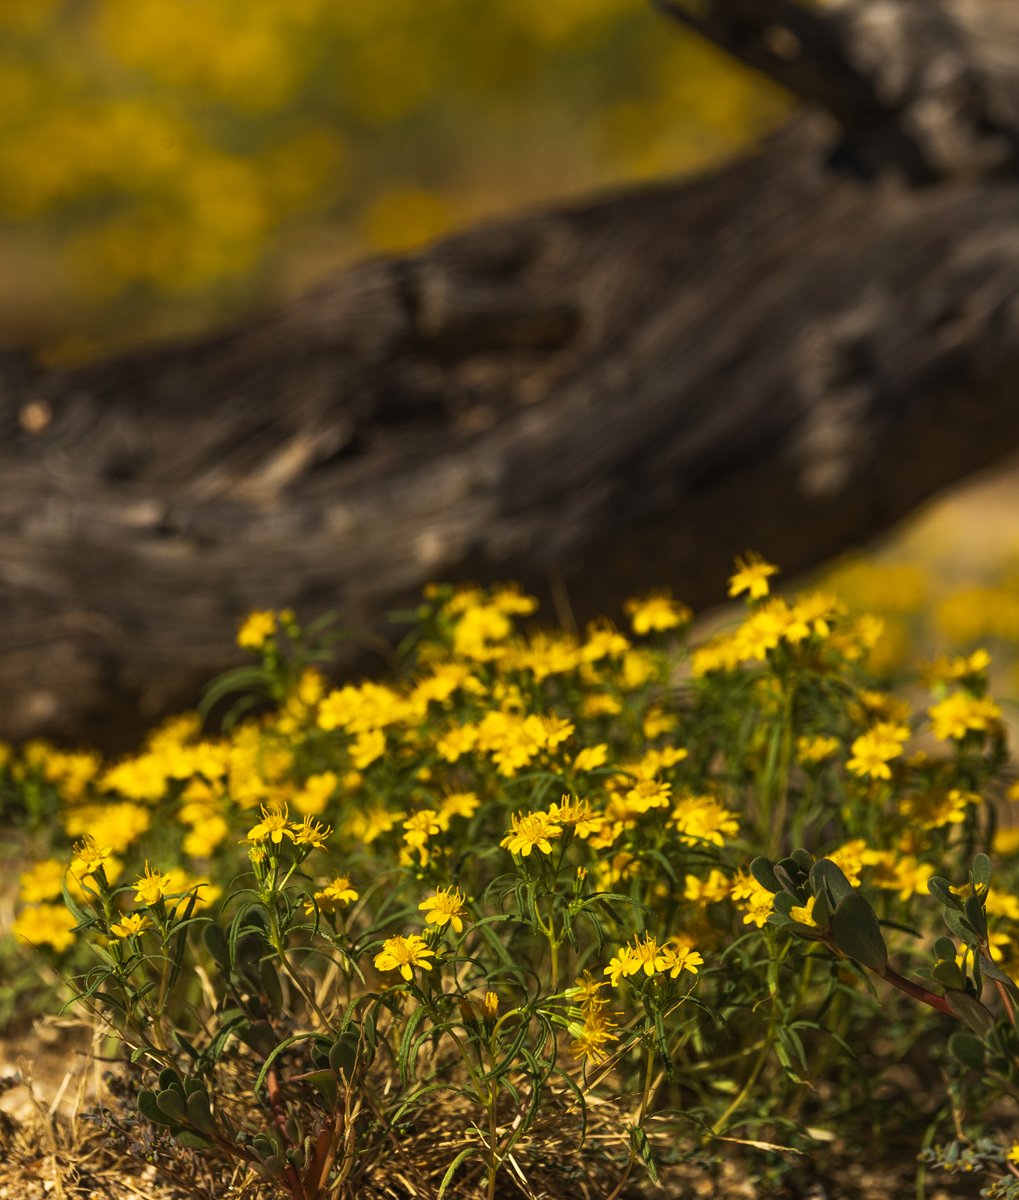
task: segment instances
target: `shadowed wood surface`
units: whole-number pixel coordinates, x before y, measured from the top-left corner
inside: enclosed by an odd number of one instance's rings
[[[756,547],[795,571],[887,528],[936,490],[1019,446],[1019,178],[1016,167],[1019,51],[1002,41],[1019,21],[986,0],[929,1],[937,21],[915,34],[915,4],[860,0],[805,14],[791,3],[718,0],[697,7],[704,31],[824,108],[803,113],[756,151],[707,176],[499,222],[448,239],[419,254],[358,264],[299,300],[228,333],[149,349],[73,371],[44,373],[13,352],[0,360],[0,737],[47,735],[123,746],[160,713],[195,700],[200,683],[228,663],[236,620],[253,607],[293,606],[303,617],[338,608],[347,622],[369,624],[432,578],[518,579],[544,595],[566,596],[577,620],[617,609],[622,597],[659,582],[696,606],[717,599],[732,553]],[[818,94],[817,71],[783,68],[824,32],[824,54],[845,55],[847,100]],[[989,36],[980,16],[992,11],[1001,22]]]

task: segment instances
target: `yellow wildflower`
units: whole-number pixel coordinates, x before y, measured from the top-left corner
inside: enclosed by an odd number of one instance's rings
[[[58,898],[62,893],[62,888],[66,869],[63,863],[53,858],[37,863],[20,875],[20,899],[27,904]]]
[[[851,773],[861,777],[890,780],[892,773],[888,763],[902,754],[903,743],[909,738],[909,731],[906,726],[888,722],[879,722],[866,732],[855,739],[851,747],[852,756],[845,765]]]
[[[99,846],[93,836],[86,836],[72,847],[74,857],[80,865],[79,873],[83,875],[93,875],[100,870],[112,852],[111,847]]]
[[[197,858],[208,858],[229,833],[227,822],[221,817],[215,815],[196,822],[183,839],[182,847],[189,856]]]
[[[437,889],[435,893],[417,906],[426,914],[425,919],[427,923],[443,927],[448,922],[457,934],[463,931],[464,897],[459,890],[455,890],[451,887]]]
[[[288,827],[288,808],[286,804],[274,803],[267,806],[261,806],[262,820],[248,831],[247,840],[255,842],[269,840],[279,845],[284,837],[294,839],[293,831]]]
[[[674,949],[667,946],[662,949],[663,962],[661,970],[675,979],[684,970],[694,974],[698,974],[698,966],[703,965],[704,960],[700,953],[689,947],[684,946]]]
[[[579,799],[574,800],[564,794],[560,803],[554,803],[549,806],[548,815],[557,824],[565,826],[573,825],[577,836],[584,840],[599,831],[604,823],[604,819],[593,812],[588,801]]]
[[[237,635],[236,642],[239,647],[244,649],[259,650],[276,632],[276,614],[272,611],[255,611],[250,614],[241,625]]]
[[[839,741],[835,737],[820,735],[802,736],[797,739],[796,756],[798,761],[803,764],[814,764],[825,760],[836,754],[839,748]]]
[[[584,1012],[584,1021],[570,1047],[571,1055],[578,1059],[582,1058],[598,1064],[607,1060],[609,1056],[608,1049],[609,1044],[618,1040],[618,1035],[613,1032],[617,1026],[601,1006],[590,1008]]]
[[[694,875],[686,875],[684,882],[684,898],[696,903],[703,904],[724,900],[730,895],[731,887],[730,882],[723,872],[714,868],[709,871],[708,879],[705,881]]]
[[[700,841],[723,847],[726,838],[735,837],[739,832],[739,821],[736,813],[723,807],[717,800],[710,796],[690,796],[679,801],[671,813],[670,824],[679,831],[681,844],[693,845]]]
[[[511,818],[511,829],[500,842],[500,846],[507,849],[512,853],[527,857],[536,846],[542,853],[550,854],[552,850],[551,841],[561,835],[562,830],[549,813],[544,812],[514,814]]]
[[[416,966],[431,971],[433,964],[427,960],[434,957],[434,953],[419,935],[397,936],[385,940],[382,950],[374,957],[375,969],[386,971],[398,969],[405,980],[412,980],[412,968]]]
[[[768,582],[769,577],[777,573],[779,569],[765,560],[759,555],[751,553],[744,557],[735,559],[736,572],[730,577],[728,594],[732,599],[746,592],[751,600],[759,599],[768,595],[770,588]]]
[[[438,813],[430,809],[424,809],[409,817],[403,823],[403,840],[408,846],[420,849],[425,845],[429,837],[441,831],[441,825],[438,819]]]
[[[136,889],[135,901],[150,906],[155,904],[170,892],[172,881],[170,876],[150,867],[146,860],[143,875],[136,879],[132,886]]]
[[[607,762],[608,752],[608,747],[606,743],[600,743],[594,746],[582,749],[576,756],[573,763],[573,769],[578,772],[590,771],[602,766]]]
[[[816,900],[816,896],[809,896],[804,906],[793,906],[790,910],[790,915],[793,920],[808,926],[814,927],[818,926],[813,917],[813,911]]]
[[[351,885],[350,879],[346,876],[336,876],[323,889],[315,891],[314,900],[321,911],[334,911],[339,907],[355,902],[359,898],[359,894]],[[306,901],[305,910],[310,916],[315,910],[315,904]]]
[[[13,922],[12,931],[15,936],[35,946],[49,945],[60,954],[74,944],[73,922],[63,904],[39,904],[25,907]]]
[[[743,923],[754,925],[761,929],[773,911],[774,896],[749,873],[740,872],[733,881],[731,894],[733,899],[744,912]]]
[[[627,808],[633,814],[643,814],[654,808],[666,808],[670,805],[672,787],[670,783],[649,779],[641,779],[630,789],[626,792],[624,797]]]
[[[121,921],[110,926],[111,932],[121,939],[137,935],[150,927],[150,922],[145,914],[133,913],[124,916]]]
[[[692,613],[686,606],[674,600],[669,593],[664,591],[650,594],[642,598],[629,599],[623,607],[630,618],[633,631],[639,636],[655,632],[663,632],[685,624],[691,619]]]
[[[307,845],[315,849],[324,848],[326,840],[333,832],[332,827],[328,825],[323,825],[306,815],[300,824],[295,823],[291,825],[293,840],[296,845]]]
[[[975,697],[963,691],[957,691],[928,710],[934,734],[939,740],[961,740],[969,731],[988,732],[1000,721],[1001,708],[988,697]]]
[[[359,770],[364,770],[373,762],[382,757],[385,751],[386,742],[385,733],[381,730],[365,730],[358,733],[350,749],[351,763]]]
[[[333,796],[339,783],[338,775],[332,771],[327,771],[308,776],[304,781],[302,787],[292,797],[292,803],[295,810],[303,815],[317,816],[323,812],[329,799]]]

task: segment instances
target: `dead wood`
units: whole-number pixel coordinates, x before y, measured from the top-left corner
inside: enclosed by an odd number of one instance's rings
[[[199,684],[228,661],[237,618],[254,607],[290,606],[306,617],[333,608],[366,625],[432,578],[512,579],[568,602],[579,622],[658,582],[697,606],[716,598],[733,552],[755,547],[795,572],[886,529],[938,488],[996,461],[1019,442],[1019,16],[1000,0],[852,0],[807,10],[788,0],[709,0],[694,7],[660,5],[804,97],[809,106],[754,152],[708,175],[537,212],[467,231],[411,256],[362,262],[295,302],[226,333],[147,349],[72,371],[43,372],[17,353],[0,358],[0,737],[44,734],[124,745],[161,711],[195,701]]]

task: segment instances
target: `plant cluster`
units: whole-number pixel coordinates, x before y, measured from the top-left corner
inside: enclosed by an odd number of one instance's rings
[[[430,588],[412,614],[390,678],[328,684],[328,622],[302,630],[291,612],[252,613],[237,638],[254,660],[211,686],[206,708],[234,701],[220,734],[206,732],[197,713],[161,725],[139,753],[115,763],[37,743],[4,753],[0,774],[6,802],[41,851],[23,877],[15,932],[73,978],[74,995],[123,1042],[141,1074],[136,1106],[164,1140],[258,1174],[292,1200],[360,1195],[382,1173],[412,1196],[537,1194],[535,1178],[597,1179],[607,1197],[681,1159],[736,1149],[771,1173],[830,1140],[863,1138],[885,1112],[926,1150],[922,1169],[982,1172],[991,1196],[1019,1195],[1019,1148],[1007,1131],[1019,1097],[1017,836],[997,823],[1010,785],[1002,709],[988,694],[986,653],[939,659],[899,692],[878,687],[867,666],[881,622],[848,614],[834,594],[772,595],[773,566],[753,555],[737,563],[728,592],[746,605],[739,619],[705,641],[690,643],[690,612],[665,592],[630,601],[626,632],[604,620],[577,634],[533,626],[535,602],[515,588]]]

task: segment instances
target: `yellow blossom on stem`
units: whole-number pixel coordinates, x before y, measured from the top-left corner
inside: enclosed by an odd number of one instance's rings
[[[135,901],[150,906],[155,904],[165,896],[172,888],[172,880],[170,876],[150,867],[146,860],[143,875],[136,879],[133,885],[136,890]]]
[[[620,978],[643,972],[649,977],[665,969],[667,959],[663,948],[659,947],[655,939],[649,935],[645,935],[643,939],[635,937],[632,945],[628,944],[620,948],[604,969],[604,973],[609,975],[613,987],[617,986]]]
[[[583,1024],[571,1045],[570,1052],[574,1058],[583,1059],[599,1064],[607,1060],[609,1056],[608,1047],[612,1042],[618,1041],[618,1036],[614,1031],[618,1026],[600,1006],[585,1011]]]
[[[822,735],[804,736],[798,737],[796,747],[796,759],[803,764],[812,764],[821,762],[835,755],[839,748],[839,742],[837,738],[830,736]]]
[[[514,814],[511,818],[511,829],[500,842],[500,846],[507,849],[512,853],[527,857],[535,847],[547,855],[552,851],[551,841],[559,837],[563,831],[548,812]]]
[[[805,906],[793,906],[790,910],[790,916],[793,920],[805,925],[813,927],[817,927],[817,923],[812,916],[817,897],[811,896],[807,900]]]
[[[698,967],[703,964],[704,960],[700,953],[686,946],[675,949],[666,946],[662,951],[663,964],[661,969],[675,979],[684,970],[694,974],[698,974]]]
[[[305,902],[305,912],[310,915],[314,913],[316,904],[321,911],[334,911],[338,908],[354,902],[359,898],[359,894],[351,885],[350,879],[346,876],[336,876],[322,889],[314,892],[314,903],[310,900]]]
[[[846,762],[847,769],[854,775],[876,779],[890,780],[892,773],[888,763],[902,754],[903,744],[909,737],[908,727],[890,722],[880,722],[854,740],[851,747],[852,757]]]
[[[415,848],[423,848],[429,837],[441,831],[441,826],[437,812],[430,809],[424,809],[404,820],[403,826],[403,840],[409,846]]]
[[[257,611],[251,613],[242,624],[237,635],[236,642],[239,647],[244,649],[259,650],[276,632],[276,614],[272,611]]]
[[[412,979],[412,968],[416,966],[431,971],[433,964],[427,960],[434,957],[434,953],[419,935],[408,936],[396,936],[385,940],[382,950],[375,956],[374,963],[376,969],[385,971],[398,969],[403,977],[408,981]]]
[[[296,845],[307,845],[314,849],[324,848],[326,840],[333,832],[332,827],[328,825],[323,825],[306,815],[301,823],[294,823],[291,827],[293,840]]]
[[[573,799],[568,795],[563,795],[561,802],[550,804],[548,811],[549,817],[557,824],[565,826],[573,825],[577,836],[584,839],[599,831],[604,823],[603,818],[593,813],[590,804],[587,800]]]
[[[88,835],[72,847],[75,858],[80,865],[80,874],[95,874],[113,852],[110,847],[100,847],[93,836]]]
[[[626,613],[630,618],[633,631],[640,636],[655,632],[663,632],[687,623],[691,618],[691,611],[684,605],[676,601],[666,592],[656,592],[645,597],[628,600],[624,606]]]
[[[280,844],[284,836],[294,841],[294,833],[288,826],[288,809],[286,804],[273,803],[268,806],[261,806],[262,820],[248,831],[247,840],[255,842],[270,840],[274,843]]]
[[[730,577],[728,594],[733,599],[746,591],[751,599],[759,599],[768,595],[770,589],[768,581],[770,576],[777,574],[778,568],[765,560],[759,555],[752,553],[744,557],[735,559],[736,572]]]
[[[133,913],[124,916],[121,921],[110,926],[111,932],[121,939],[131,936],[135,936],[151,926],[145,914]]]
[[[419,904],[419,910],[424,912],[426,922],[440,927],[449,923],[457,934],[463,931],[464,897],[459,890],[455,890],[451,887],[437,889],[434,895]]]
[[[975,697],[963,691],[957,691],[928,710],[934,734],[940,741],[961,740],[970,731],[987,732],[1000,721],[1001,708],[988,697]]]
[[[584,748],[576,755],[573,765],[573,769],[579,772],[592,770],[604,765],[607,761],[608,755],[608,747],[606,743],[600,743],[594,746]]]

